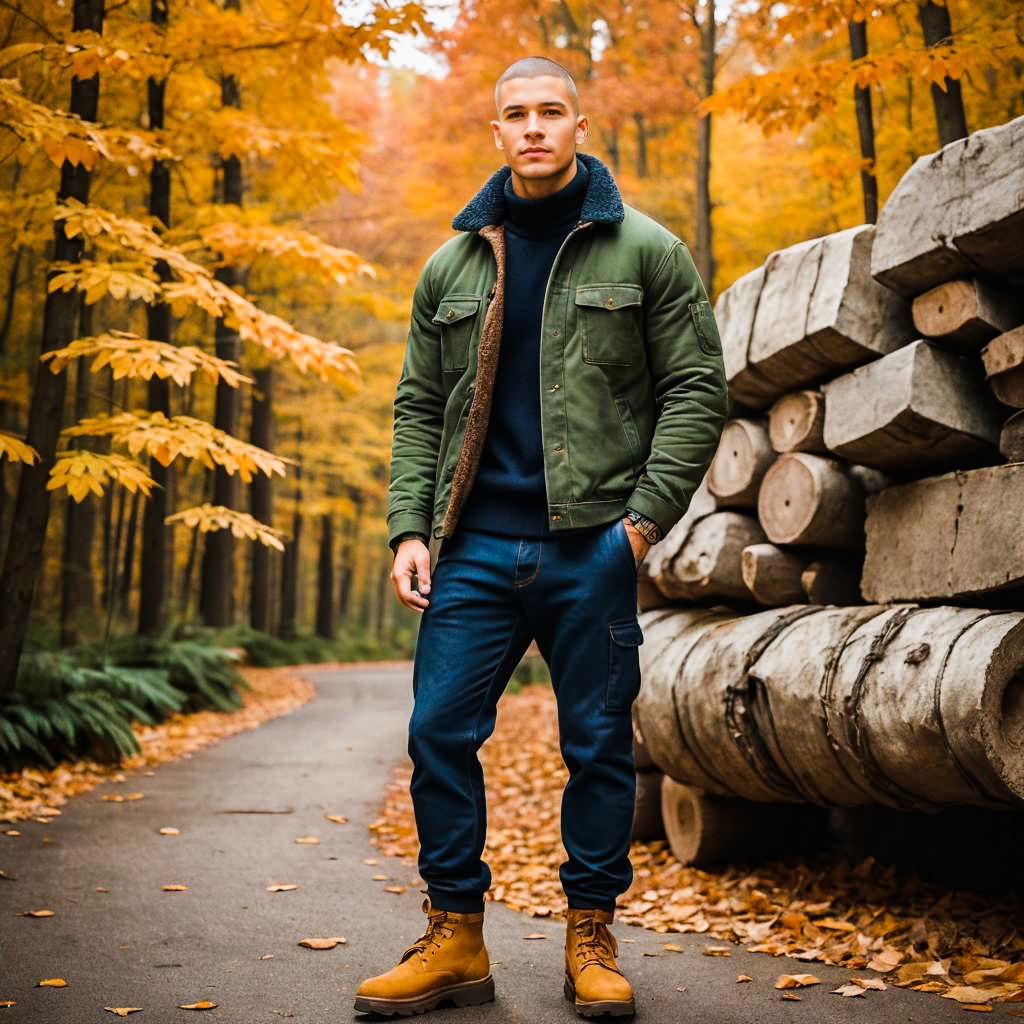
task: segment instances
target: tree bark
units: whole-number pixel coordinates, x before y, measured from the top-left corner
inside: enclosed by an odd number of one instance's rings
[[[321,515],[321,526],[318,563],[317,587],[316,632],[321,636],[329,639],[333,638],[335,632],[334,597],[334,542],[333,517],[329,511]]]
[[[206,534],[201,572],[200,613],[205,625],[221,627],[230,624],[234,616],[235,570],[235,542],[230,530],[216,530]],[[240,400],[237,390],[218,379],[215,397],[214,425],[232,436],[236,434],[240,415]],[[241,160],[233,154],[221,161],[222,186],[220,199],[222,203],[241,206],[243,195]],[[214,471],[213,505],[234,509],[238,507],[238,477],[218,466]],[[240,351],[240,338],[223,318],[217,318],[215,332],[215,353],[219,358],[238,363]],[[221,78],[221,100],[224,107],[241,108],[238,80],[231,74]],[[239,277],[237,267],[225,266],[217,269],[214,276],[232,289],[238,284]],[[238,10],[240,6],[239,0],[226,0],[225,8]]]
[[[122,615],[128,613],[134,574],[134,568],[136,549],[136,540],[138,532],[139,506],[140,496],[138,491],[132,494],[127,524],[123,562],[123,570],[119,590],[119,608]]]
[[[168,490],[170,470],[151,457],[148,469],[156,485],[146,502],[144,509],[140,558],[140,590],[138,631],[143,634],[156,634],[166,626],[168,546],[168,530],[165,521],[168,511]],[[155,160],[150,171],[149,211],[165,228],[170,226],[170,170],[165,161]],[[169,306],[163,303],[154,303],[147,306],[147,334],[150,339],[169,343],[171,339],[171,315]],[[149,77],[147,84],[149,123],[151,130],[162,130],[165,122],[165,80]],[[154,375],[147,384],[149,411],[170,416],[170,391],[168,381]],[[166,26],[168,14],[167,0],[151,0],[151,22],[159,28]],[[159,261],[155,269],[162,283],[172,279],[165,261]]]
[[[712,204],[710,188],[712,131],[712,115],[707,114],[697,120],[696,214],[695,265],[708,293],[713,293],[715,266],[713,252]],[[713,1],[708,0],[704,21],[698,28],[700,34],[702,83],[703,99],[714,93],[716,70],[716,27]]]
[[[0,580],[0,606],[5,610],[0,620],[0,695],[13,686],[23,645],[50,512],[50,493],[46,488],[55,459],[66,389],[66,372],[56,373],[38,363],[28,417],[27,442],[40,455],[38,461],[21,469],[13,519]],[[76,291],[47,291],[44,309],[40,354],[67,346],[74,338],[78,297]],[[72,79],[70,112],[86,121],[96,121],[100,81],[98,73],[87,79]],[[87,205],[89,196],[90,174],[82,165],[63,161],[57,202],[73,199]],[[73,31],[103,31],[104,0],[73,0]],[[54,262],[77,263],[82,258],[82,237],[68,238],[61,219],[55,223]]]
[[[298,595],[299,562],[301,551],[300,545],[303,521],[301,510],[302,491],[301,486],[301,466],[295,472],[294,506],[291,536],[286,542],[282,562],[280,604],[280,617],[278,627],[278,634],[283,637],[294,637],[297,632]],[[300,428],[297,442],[301,444],[302,433]]]
[[[271,630],[270,604],[271,600],[270,572],[271,568],[271,548],[255,541],[252,548],[249,616],[251,628],[267,632]],[[250,443],[267,450],[271,449],[273,442],[273,369],[269,366],[254,371],[255,385],[251,402]],[[255,474],[250,487],[250,512],[255,519],[270,526],[273,519],[272,483],[270,477],[263,474]]]
[[[871,95],[869,87],[854,86],[855,111],[862,159],[865,163],[860,172],[865,223],[875,224],[878,214],[878,191],[877,178],[874,172],[875,146]],[[848,24],[851,55],[854,60],[867,57],[868,49],[866,20],[850,20]]]
[[[95,611],[96,597],[92,559],[93,538],[95,533],[96,499],[89,493],[79,502],[66,498],[61,579],[60,640],[61,646],[72,646],[80,642],[79,620],[83,613]],[[84,360],[77,360],[75,370],[75,389],[72,416],[76,423],[87,416],[89,411],[89,383],[92,376]],[[91,318],[92,308],[81,301],[79,313],[80,332],[83,337],[92,333]]]
[[[648,171],[647,136],[644,117],[642,113],[638,112],[633,114],[636,132],[636,176],[641,179],[647,177]]]
[[[940,146],[944,146],[959,139],[965,138],[968,133],[960,83],[946,76],[942,86],[932,83],[930,87]],[[949,46],[954,41],[948,7],[929,1],[919,4],[918,13],[926,47]]]

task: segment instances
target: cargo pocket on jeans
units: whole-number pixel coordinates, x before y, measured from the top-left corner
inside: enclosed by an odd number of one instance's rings
[[[638,694],[640,686],[639,647],[643,642],[643,633],[636,618],[616,621],[609,624],[609,666],[605,704],[606,709],[625,711],[630,709]]]

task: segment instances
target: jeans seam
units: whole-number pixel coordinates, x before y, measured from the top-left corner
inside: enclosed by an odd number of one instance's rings
[[[471,746],[467,749],[466,762],[466,775],[470,790],[473,796],[474,808],[474,831],[471,846],[475,849],[479,830],[479,800],[470,769],[470,759],[476,752],[479,721],[481,714],[488,702],[489,696],[499,669],[504,662],[510,649],[512,640],[522,619],[521,610],[516,615],[505,646],[485,690],[484,696],[474,721]]]

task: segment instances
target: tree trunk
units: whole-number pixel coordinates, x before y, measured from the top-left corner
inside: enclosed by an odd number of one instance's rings
[[[861,180],[865,223],[873,224],[878,220],[878,185],[874,170],[875,158],[875,144],[871,95],[869,87],[854,86],[855,111],[863,166],[860,173]],[[848,25],[851,54],[854,61],[867,56],[868,50],[866,20],[850,20]]]
[[[940,146],[966,137],[968,133],[961,91],[960,82],[945,76],[942,86],[933,82],[930,87]],[[930,1],[919,4],[918,15],[927,48],[952,45],[953,37],[948,7]]]
[[[140,589],[138,631],[143,634],[156,634],[166,626],[168,552],[168,530],[165,521],[168,511],[168,490],[170,470],[151,457],[148,469],[156,485],[146,502],[144,509],[140,558]],[[170,225],[170,169],[164,161],[154,160],[150,174],[149,212],[166,228]],[[170,307],[163,303],[154,303],[147,306],[147,331],[149,339],[168,343],[172,340]],[[147,85],[150,130],[162,130],[165,122],[165,80],[149,77]],[[154,375],[147,384],[149,411],[170,416],[170,391],[168,381]],[[167,25],[167,0],[151,0],[151,22],[160,29]],[[160,261],[155,269],[162,283],[172,278],[165,261]]]
[[[303,520],[301,512],[301,467],[296,467],[293,516],[291,536],[286,542],[282,562],[280,604],[280,616],[278,628],[278,634],[283,637],[294,637],[297,631],[298,593],[299,565],[301,550],[300,546]],[[298,440],[300,445],[302,435],[300,427]]]
[[[264,544],[254,543],[252,549],[249,616],[251,628],[267,632],[271,630],[270,602],[271,598],[270,572],[271,566],[271,549]],[[268,366],[254,371],[255,384],[251,402],[250,443],[269,451],[273,444],[273,370]],[[272,487],[271,477],[256,473],[250,486],[250,512],[255,519],[271,527],[273,518]]]
[[[319,549],[317,583],[316,632],[327,639],[332,639],[335,633],[334,596],[334,584],[333,519],[330,511],[321,515],[321,527]]]
[[[66,372],[56,373],[38,363],[28,417],[27,442],[39,455],[37,463],[22,466],[11,529],[0,579],[0,606],[5,610],[0,620],[0,695],[13,686],[23,645],[50,512],[50,493],[46,488],[55,459],[66,389]],[[67,346],[74,338],[78,300],[76,291],[48,291],[45,299],[40,354]],[[72,79],[70,113],[86,121],[96,121],[100,81],[98,73],[87,79]],[[73,199],[87,205],[89,197],[90,173],[83,165],[63,161],[57,202]],[[104,0],[73,0],[73,31],[103,31]],[[83,237],[67,237],[62,219],[55,222],[54,263],[78,263],[81,258]],[[56,273],[50,270],[48,280]]]
[[[633,115],[636,131],[636,176],[641,179],[647,177],[648,170],[647,139],[644,115],[638,112]]]
[[[79,502],[66,498],[61,581],[60,641],[62,646],[72,646],[80,642],[79,621],[83,613],[95,612],[96,598],[92,554],[96,515],[96,498],[89,493]],[[89,385],[92,375],[85,360],[77,360],[75,368],[75,388],[72,418],[76,423],[87,416],[89,411]],[[92,333],[91,322],[92,308],[82,301],[79,312],[80,334],[85,337]]]
[[[351,600],[356,548],[360,534],[360,527],[362,516],[362,497],[358,491],[352,490],[352,501],[354,509],[353,516],[348,521],[340,551],[338,577],[338,616],[343,621],[349,615]]]
[[[127,524],[123,562],[123,571],[119,589],[119,609],[122,614],[127,615],[129,610],[129,606],[134,574],[134,566],[136,550],[136,539],[138,531],[139,491],[132,494]]]
[[[713,253],[712,204],[710,190],[712,132],[712,115],[708,114],[699,118],[697,127],[696,208],[696,232],[695,264],[708,293],[713,293],[715,266]],[[700,33],[702,85],[702,99],[710,96],[714,91],[716,72],[716,27],[713,2],[708,0],[703,23],[697,27]]]
[[[235,541],[230,530],[223,529],[207,532],[201,571],[200,614],[205,625],[222,627],[231,623],[234,615],[235,573]],[[240,414],[240,400],[237,388],[230,387],[222,380],[217,381],[215,399],[214,426],[232,436],[237,433]],[[222,184],[221,203],[241,206],[243,196],[242,163],[233,155],[221,160]],[[238,507],[238,476],[218,466],[214,471],[213,505],[234,509]],[[240,351],[239,337],[223,318],[217,318],[215,330],[215,353],[219,358],[238,363]],[[238,82],[234,75],[224,75],[221,80],[222,106],[238,109],[241,105]],[[226,266],[216,269],[215,277],[229,287],[235,288],[239,279],[237,268]],[[238,10],[240,5],[238,0],[226,0],[225,8]]]

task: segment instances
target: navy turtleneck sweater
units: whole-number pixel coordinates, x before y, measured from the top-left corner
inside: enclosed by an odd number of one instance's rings
[[[578,159],[574,178],[560,190],[542,199],[524,199],[515,195],[510,176],[505,183],[505,278],[504,315],[497,371],[486,439],[474,484],[459,519],[459,525],[495,533],[537,537],[548,534],[548,519],[541,431],[540,389],[540,357],[542,308],[547,282],[556,254],[570,231],[578,224],[590,174]]]

